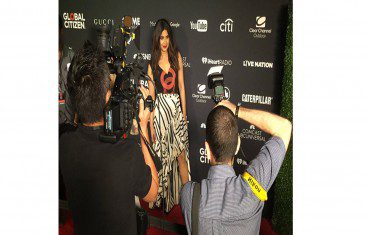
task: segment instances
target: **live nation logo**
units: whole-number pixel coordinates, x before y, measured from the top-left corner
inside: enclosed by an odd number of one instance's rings
[[[259,141],[266,142],[266,140],[265,136],[261,135],[264,133],[260,130],[257,130],[255,126],[254,125],[250,125],[249,129],[245,128],[242,129],[239,134],[241,138],[253,140]]]
[[[221,65],[232,65],[232,60],[222,59],[211,59],[206,57],[202,57],[202,63],[204,64]]]
[[[249,103],[261,104],[266,105],[271,105],[272,103],[273,97],[267,96],[258,95],[246,94],[242,94],[242,102]]]
[[[207,32],[208,28],[208,21],[203,19],[198,19],[196,23],[192,21],[190,21],[191,30],[197,30],[199,32]]]
[[[243,60],[243,65],[244,67],[248,67],[265,68],[271,69],[273,68],[273,64],[272,62],[256,61],[247,60]]]
[[[266,20],[267,20],[266,16],[256,16],[255,28],[249,28],[249,33],[255,38],[266,38],[266,36],[271,34],[272,33],[272,29],[266,29]]]
[[[85,29],[85,19],[83,13],[69,12],[71,13],[66,12],[64,14],[63,12],[64,26],[65,28],[70,29]]]

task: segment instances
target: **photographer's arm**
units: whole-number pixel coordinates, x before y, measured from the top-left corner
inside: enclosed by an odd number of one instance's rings
[[[158,189],[158,174],[154,163],[146,145],[142,137],[141,138],[141,143],[142,151],[144,158],[146,164],[150,167],[152,179],[150,188],[147,194],[143,199],[144,201],[148,202],[152,202],[156,201],[157,197]],[[147,125],[150,114],[150,113],[149,109],[144,109],[144,106],[142,98],[140,101],[139,108],[139,113],[140,123],[142,134],[147,138],[145,139],[149,140],[148,130]],[[141,91],[143,94],[144,100],[147,96],[147,90],[141,86]]]
[[[153,125],[154,115],[154,111],[152,111],[150,117],[150,126],[151,136],[152,142],[155,142],[156,137],[155,130]],[[155,88],[152,82],[150,81],[148,81],[148,85],[150,93],[151,96],[153,100],[156,100],[155,93]],[[150,78],[154,81],[152,70],[150,65],[149,63],[147,73]]]
[[[179,70],[178,73],[178,83],[180,95],[182,108],[183,116],[186,122],[187,117],[186,114],[186,97],[184,81],[183,66],[182,58],[180,52],[178,55]]]
[[[258,128],[271,135],[280,137],[283,141],[285,145],[285,149],[289,148],[288,147],[291,136],[292,125],[290,121],[284,118],[274,114],[264,111],[239,107],[238,117],[258,127]],[[234,114],[237,106],[226,100],[224,100],[217,105],[222,105],[228,107]]]

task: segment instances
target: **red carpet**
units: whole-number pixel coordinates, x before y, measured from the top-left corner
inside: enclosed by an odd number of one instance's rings
[[[161,209],[154,209],[152,210],[148,208],[148,204],[141,200],[141,206],[147,211],[149,215],[174,223],[185,225],[184,220],[181,211],[180,206],[174,206],[171,211],[167,214],[163,213]],[[67,212],[67,218],[65,224],[59,226],[59,235],[74,235],[74,231],[72,217],[71,212]],[[263,218],[261,222],[260,235],[277,235],[277,233],[273,231],[271,223],[267,219]],[[177,235],[171,232],[162,230],[154,227],[150,227],[147,231],[147,235]]]

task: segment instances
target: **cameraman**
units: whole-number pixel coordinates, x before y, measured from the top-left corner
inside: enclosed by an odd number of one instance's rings
[[[76,53],[72,61],[68,77],[68,87],[72,104],[77,115],[79,124],[76,130],[62,135],[59,143],[60,165],[66,187],[69,206],[72,212],[76,234],[136,234],[137,230],[134,195],[141,197],[147,202],[152,202],[156,200],[158,187],[158,178],[155,166],[143,140],[141,139],[142,153],[138,145],[138,141],[133,136],[114,144],[99,142],[98,135],[103,129],[103,110],[111,95],[111,90],[109,72],[103,53],[89,42],[86,42],[81,50]],[[139,115],[142,132],[148,138],[147,125],[150,115],[149,109],[144,109],[142,100],[139,101]],[[144,99],[148,96],[148,90],[141,87]]]
[[[286,119],[268,112],[240,107],[237,107],[228,101],[224,100],[209,113],[206,124],[206,140],[205,144],[207,155],[210,159],[211,166],[208,173],[207,179],[203,179],[201,183],[201,193],[198,197],[200,201],[197,207],[199,209],[198,213],[199,223],[197,227],[200,234],[259,234],[261,217],[265,199],[263,199],[256,195],[254,190],[247,181],[240,175],[236,176],[233,168],[234,156],[238,153],[240,141],[238,134],[237,118],[234,113],[240,118],[254,125],[273,136],[265,144],[261,149],[256,158],[250,162],[244,175],[250,174],[258,183],[264,189],[259,192],[267,192],[272,185],[279,171],[284,158],[290,140],[292,127],[290,122]],[[191,216],[194,187],[198,184],[194,182],[189,182],[182,187],[181,196],[181,205],[189,235],[192,231],[192,226],[197,220],[192,221]]]

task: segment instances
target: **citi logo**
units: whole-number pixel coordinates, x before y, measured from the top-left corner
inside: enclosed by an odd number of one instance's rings
[[[265,28],[266,22],[266,17],[264,16],[257,16],[256,19],[256,27],[259,28]]]
[[[200,128],[202,129],[206,129],[206,124],[205,123],[201,123]]]
[[[256,129],[255,128],[255,126],[254,125],[250,125],[249,129],[252,130]]]
[[[206,85],[204,84],[197,84],[197,93],[200,94],[206,94]]]
[[[197,20],[197,23],[196,23],[192,21],[190,21],[191,28],[193,31],[193,29],[198,31],[199,32],[207,32],[208,27],[208,23],[207,20],[201,19]]]
[[[233,32],[233,20],[231,19],[227,19],[222,23],[220,25],[220,31],[223,32]]]

